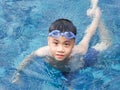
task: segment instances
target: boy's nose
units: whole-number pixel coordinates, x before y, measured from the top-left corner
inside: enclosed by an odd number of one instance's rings
[[[64,52],[64,47],[61,45],[60,44],[57,48],[57,51],[60,52]]]

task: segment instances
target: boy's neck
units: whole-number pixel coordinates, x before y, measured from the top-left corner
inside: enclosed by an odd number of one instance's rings
[[[59,61],[54,58],[50,56],[46,56],[46,60],[44,60],[50,64],[50,65],[59,70],[63,72],[65,71],[69,71],[69,67],[66,67],[69,65],[67,65],[70,59],[68,58],[65,59],[61,61]]]

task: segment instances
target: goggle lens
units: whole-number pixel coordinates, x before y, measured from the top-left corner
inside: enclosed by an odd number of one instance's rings
[[[48,34],[50,35],[48,36],[57,37],[55,38],[62,36],[63,36],[68,39],[72,39],[76,37],[75,36],[74,33],[70,32],[64,32],[62,33],[58,30],[54,30]]]

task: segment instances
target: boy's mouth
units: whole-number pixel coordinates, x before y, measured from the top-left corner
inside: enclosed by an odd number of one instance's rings
[[[65,56],[61,54],[56,54],[57,58],[61,59]]]

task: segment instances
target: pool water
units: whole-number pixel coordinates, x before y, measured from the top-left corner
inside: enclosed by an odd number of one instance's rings
[[[99,6],[102,12],[102,20],[110,32],[111,30],[111,34],[113,45],[106,50],[99,54],[98,58],[98,62],[93,66],[88,67],[84,69],[79,70],[77,73],[64,76],[60,72],[49,65],[48,63],[44,62],[44,58],[40,58],[36,57],[32,64],[25,68],[23,72],[25,73],[22,77],[20,82],[17,84],[11,83],[12,77],[18,66],[26,56],[32,52],[40,47],[47,45],[47,39],[48,29],[51,23],[55,20],[61,18],[65,18],[69,19],[76,25],[78,32],[77,37],[76,44],[81,40],[85,30],[92,20],[86,15],[86,11],[90,6],[90,0],[27,0],[0,0],[0,90],[49,90],[47,89],[54,90],[69,90],[70,88],[73,90],[120,90],[120,41],[119,43],[120,37],[120,0],[99,0]],[[90,46],[95,44],[100,40],[96,34],[91,41]]]

